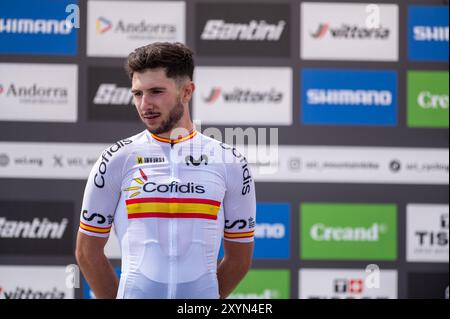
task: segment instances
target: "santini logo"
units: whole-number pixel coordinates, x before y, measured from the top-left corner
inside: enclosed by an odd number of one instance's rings
[[[201,35],[201,40],[239,40],[262,41],[278,41],[280,38],[287,22],[281,20],[276,24],[269,24],[263,20],[258,21],[252,20],[248,24],[232,23],[227,23],[223,20],[208,20]]]
[[[103,105],[127,105],[131,104],[133,98],[129,87],[117,87],[117,85],[112,83],[103,83],[99,85],[99,86],[93,101],[94,104]]]
[[[335,28],[330,27],[329,23],[322,23],[315,32],[310,33],[313,38],[318,39],[323,39],[328,33],[332,38],[359,39],[386,39],[389,35],[390,32],[389,29],[381,27],[377,28],[371,28],[359,27],[355,25],[351,25],[343,24],[341,27]]]
[[[448,42],[449,40],[449,27],[439,26],[415,26],[413,29],[414,36],[414,40],[419,41],[427,41]]]
[[[65,21],[67,20],[41,19],[0,19],[0,33],[7,33],[30,34],[47,34],[66,35],[72,32],[72,24]]]
[[[64,234],[68,223],[68,219],[64,218],[59,222],[52,222],[45,218],[41,220],[38,218],[34,218],[33,221],[23,221],[7,220],[3,217],[4,218],[0,218],[0,238],[29,238],[52,239],[61,239]]]
[[[390,106],[392,103],[392,95],[390,91],[383,90],[379,91],[373,90],[344,90],[322,89],[311,89],[307,90],[307,104],[313,104],[350,105],[382,106]]]
[[[381,233],[385,232],[386,226],[375,223],[373,225],[367,228],[361,227],[337,227],[327,226],[323,224],[316,224],[311,227],[310,234],[311,238],[317,241],[332,241],[355,242],[375,242],[379,240]]]
[[[209,104],[213,104],[222,96],[224,102],[241,103],[280,103],[283,97],[283,93],[275,90],[276,89],[272,88],[268,91],[253,91],[249,89],[244,89],[236,88],[232,91],[224,92],[220,87],[214,87],[206,98],[204,98],[204,101]]]

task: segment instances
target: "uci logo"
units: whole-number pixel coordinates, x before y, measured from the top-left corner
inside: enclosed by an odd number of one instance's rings
[[[189,166],[191,164],[194,166],[198,166],[202,164],[203,161],[204,163],[204,165],[208,165],[208,158],[206,155],[202,155],[197,159],[195,158],[191,155],[187,156],[186,155],[185,161],[187,166]]]

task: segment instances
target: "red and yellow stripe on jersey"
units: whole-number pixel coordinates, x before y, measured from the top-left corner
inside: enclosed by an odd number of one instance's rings
[[[235,239],[246,238],[250,238],[254,236],[254,231],[244,232],[233,232],[235,233],[227,232],[225,230],[224,234],[224,238],[229,239]]]
[[[195,136],[196,136],[197,132],[196,130],[193,130],[191,133],[184,137],[180,136],[176,139],[163,138],[152,133],[151,132],[151,136],[158,141],[166,143],[175,144],[191,139]]]
[[[126,200],[128,215],[128,219],[139,218],[196,218],[216,220],[217,218],[221,202],[207,199],[191,198],[139,198]]]
[[[106,227],[99,227],[88,225],[82,222],[80,222],[80,228],[87,231],[99,234],[108,234],[110,231],[112,226]]]

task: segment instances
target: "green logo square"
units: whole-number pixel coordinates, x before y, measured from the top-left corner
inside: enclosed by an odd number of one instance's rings
[[[344,204],[302,203],[300,207],[301,216],[300,221],[300,259],[309,260],[396,260],[397,256],[397,209],[395,204]]]
[[[448,72],[438,71],[409,71],[407,75],[407,123],[408,127],[421,128],[449,128],[449,100],[448,96],[449,88],[449,76]]]
[[[290,274],[289,270],[251,269],[229,297],[229,298],[234,299],[288,299],[290,294]]]

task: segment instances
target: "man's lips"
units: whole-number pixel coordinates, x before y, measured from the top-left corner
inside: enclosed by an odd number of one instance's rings
[[[160,113],[154,113],[150,114],[146,114],[142,116],[146,119],[150,119],[150,120],[158,118],[160,115]]]

